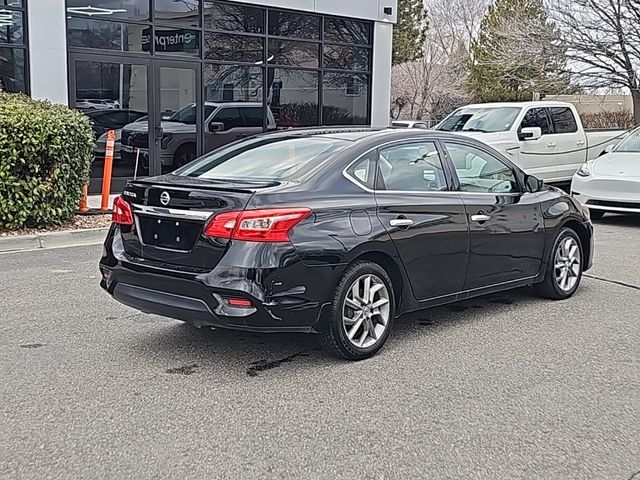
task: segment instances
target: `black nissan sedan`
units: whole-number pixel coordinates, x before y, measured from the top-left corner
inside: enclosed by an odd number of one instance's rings
[[[120,302],[145,312],[168,316],[198,326],[262,332],[304,332],[320,334],[325,346],[337,355],[354,360],[370,357],[384,345],[397,317],[408,312],[499,291],[533,285],[541,296],[557,300],[569,298],[578,288],[583,271],[591,267],[593,251],[592,228],[587,209],[571,197],[525,173],[491,147],[469,138],[441,132],[398,130],[312,129],[265,134],[223,147],[168,175],[131,181],[114,205],[113,220],[100,263],[102,287]]]

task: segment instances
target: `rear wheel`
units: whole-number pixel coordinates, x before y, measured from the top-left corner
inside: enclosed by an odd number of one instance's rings
[[[591,219],[595,219],[597,220],[602,218],[606,212],[602,210],[597,210],[591,209],[590,208],[589,213]]]
[[[546,298],[557,300],[561,300],[571,297],[577,289],[581,281],[583,270],[583,252],[580,239],[576,233],[571,228],[564,228],[557,237],[549,258],[544,281],[536,286],[537,293]]]
[[[381,349],[388,337],[393,325],[395,310],[392,284],[385,270],[377,264],[366,261],[359,261],[347,268],[336,288],[327,330],[321,335],[323,346],[337,356],[351,360],[361,360],[371,357]]]

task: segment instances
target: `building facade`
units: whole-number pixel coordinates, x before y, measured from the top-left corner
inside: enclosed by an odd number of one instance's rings
[[[398,0],[0,0],[0,78],[6,91],[25,91],[35,98],[46,99],[83,110],[92,120],[98,144],[92,174],[92,190],[96,190],[101,182],[106,135],[112,128],[116,135],[114,186],[117,190],[130,177],[165,173],[216,147],[257,132],[320,125],[389,125],[392,32]]]

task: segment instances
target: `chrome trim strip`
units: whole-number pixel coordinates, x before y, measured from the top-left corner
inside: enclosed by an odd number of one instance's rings
[[[132,204],[133,210],[135,214],[141,214],[153,216],[166,217],[178,219],[202,220],[206,220],[214,214],[214,212],[210,211],[182,210],[178,209]]]

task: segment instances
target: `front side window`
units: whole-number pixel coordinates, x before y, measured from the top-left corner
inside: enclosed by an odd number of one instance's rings
[[[577,123],[574,115],[572,111],[569,107],[552,107],[550,110],[554,126],[554,132],[559,134],[570,133],[574,133],[578,131]]]
[[[627,152],[640,153],[640,129],[634,129],[628,136],[622,140],[618,146],[613,151],[620,152]]]
[[[445,142],[446,149],[452,161],[460,183],[460,189],[465,192],[488,193],[511,193],[520,192],[513,170],[497,158],[475,147],[456,143]]]
[[[234,128],[240,127],[244,127],[244,122],[239,112],[238,108],[223,108],[218,111],[214,116],[213,121],[222,123],[224,126],[224,130],[228,130]]]
[[[378,189],[396,191],[429,192],[447,190],[447,184],[441,159],[438,150],[433,142],[421,142],[390,147],[380,151],[379,166],[381,179],[378,183]]]
[[[472,108],[464,107],[455,111],[438,126],[437,130],[448,131],[482,132],[480,133],[509,131],[521,110],[519,107],[509,107],[487,108],[474,107]]]
[[[348,141],[335,139],[315,138],[266,138],[262,137],[250,140],[215,151],[174,172],[176,175],[202,178],[225,179],[264,180],[281,180],[286,179],[295,180],[323,162],[332,155],[349,145]]]
[[[550,125],[548,119],[546,108],[533,108],[528,111],[522,121],[520,126],[520,130],[523,128],[539,127],[542,131],[542,135],[546,135],[551,133]]]

